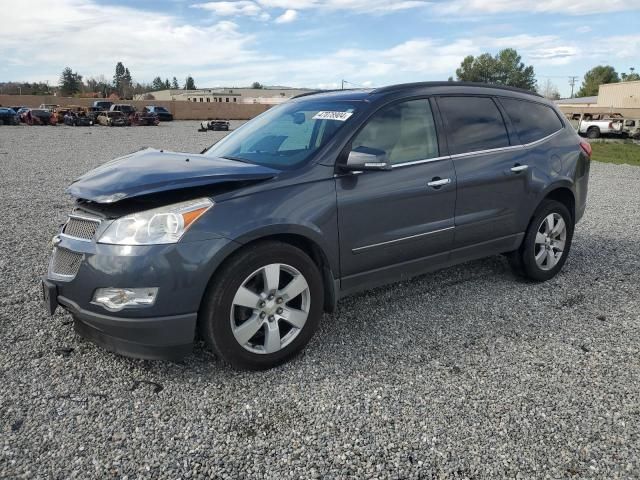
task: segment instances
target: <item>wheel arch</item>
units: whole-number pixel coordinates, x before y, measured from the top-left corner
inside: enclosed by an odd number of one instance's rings
[[[213,281],[217,273],[230,258],[248,246],[263,242],[276,241],[291,245],[305,252],[317,266],[321,274],[325,292],[324,309],[327,313],[335,310],[338,297],[337,280],[335,274],[337,270],[336,266],[332,264],[325,249],[312,233],[306,232],[304,228],[284,232],[280,231],[273,231],[270,227],[248,233],[234,240],[233,244],[234,248],[227,252],[223,259],[218,264],[210,279],[209,284]]]
[[[549,199],[557,201],[565,205],[571,214],[575,223],[576,215],[576,210],[575,212],[576,204],[575,195],[572,189],[567,186],[563,185],[561,186],[557,186],[554,188],[550,189],[540,201],[539,204],[543,201]]]

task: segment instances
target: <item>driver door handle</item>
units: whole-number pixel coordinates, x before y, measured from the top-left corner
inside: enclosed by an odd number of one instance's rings
[[[528,169],[528,165],[521,165],[517,164],[511,168],[511,172],[518,173],[524,171]]]
[[[429,187],[438,188],[451,183],[451,179],[449,178],[441,179],[437,177],[431,181],[427,184]]]

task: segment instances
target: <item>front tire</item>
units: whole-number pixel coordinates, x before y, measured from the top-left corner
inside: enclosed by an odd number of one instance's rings
[[[565,205],[557,201],[551,200],[545,200],[540,204],[533,217],[525,234],[521,247],[508,255],[509,261],[515,273],[531,280],[538,281],[545,281],[554,277],[560,270],[566,261],[570,250],[574,229],[574,223],[573,218]]]
[[[232,256],[215,276],[208,288],[199,313],[198,323],[201,336],[218,357],[236,368],[255,370],[268,369],[283,363],[304,348],[314,333],[322,316],[324,301],[324,290],[320,272],[314,262],[299,248],[280,242],[264,242],[246,247]]]
[[[597,127],[590,127],[587,131],[587,138],[594,139],[596,139],[600,137],[601,135],[600,129]]]

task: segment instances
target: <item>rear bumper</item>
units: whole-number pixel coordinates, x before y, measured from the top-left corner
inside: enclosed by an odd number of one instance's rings
[[[124,318],[100,314],[84,310],[72,301],[62,296],[58,296],[57,300],[73,317],[75,331],[82,337],[87,339],[108,350],[128,357],[159,360],[178,360],[189,354],[192,348],[197,317],[197,313],[151,318]]]

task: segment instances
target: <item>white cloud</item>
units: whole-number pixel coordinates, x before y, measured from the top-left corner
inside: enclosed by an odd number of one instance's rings
[[[280,16],[276,18],[275,22],[278,23],[282,24],[286,23],[290,23],[296,20],[298,14],[296,10],[288,9]]]
[[[23,65],[33,66],[35,77],[46,67],[53,73],[51,80],[57,83],[57,77],[64,66],[68,65],[87,77],[103,73],[109,76],[117,61],[121,61],[130,68],[133,77],[147,80],[157,75],[183,77],[194,65],[209,64],[225,65],[253,60],[257,57],[250,47],[256,39],[253,35],[240,32],[236,24],[227,20],[204,26],[182,23],[172,16],[127,7],[101,6],[89,0],[58,0],[54,9],[48,0],[23,0],[3,7],[3,23],[13,25],[38,25],[31,29],[28,37],[17,35],[12,30],[0,29],[0,56],[6,64],[16,66]],[[224,49],[215,49],[214,45],[224,45]]]
[[[218,0],[209,2],[192,4],[191,7],[210,11],[219,16],[243,16],[256,17],[263,20],[271,18],[267,10],[286,10],[276,19],[276,23],[287,23],[296,19],[297,11],[313,9],[326,12],[349,11],[361,14],[381,14],[428,6],[430,2],[422,0],[287,0]]]
[[[293,86],[336,86],[342,78],[359,85],[375,85],[422,80],[442,80],[453,74],[465,56],[512,47],[517,49],[526,64],[533,64],[537,72],[552,73],[544,70],[544,66],[577,65],[576,74],[580,74],[583,65],[619,61],[619,69],[630,66],[640,50],[640,34],[600,35],[574,35],[575,30],[558,29],[558,35],[498,35],[485,31],[480,33],[465,31],[443,37],[431,38],[418,35],[404,42],[384,44],[381,37],[375,47],[348,43],[354,40],[347,35],[343,44],[356,46],[341,49],[323,46],[311,53],[300,50],[294,55],[282,55],[277,46],[263,47],[258,33],[243,31],[239,25],[229,19],[237,7],[244,12],[260,12],[250,5],[257,5],[264,14],[265,3],[277,4],[279,15],[286,15],[287,5],[295,4],[295,11],[308,12],[318,0],[239,0],[238,5],[217,7],[224,21],[200,20],[194,25],[171,15],[126,7],[104,6],[93,0],[57,0],[55,8],[50,8],[50,0],[24,0],[4,6],[2,18],[7,25],[39,25],[26,36],[16,35],[14,31],[0,30],[0,73],[8,80],[48,80],[56,84],[60,71],[67,65],[86,77],[103,74],[109,79],[117,61],[123,61],[137,81],[149,81],[159,74],[162,78],[176,76],[181,82],[188,73],[193,75],[198,86],[231,85],[247,85],[256,80],[264,84],[285,84]],[[342,3],[344,8],[364,5],[364,0],[336,1],[324,4]],[[17,72],[28,72],[29,78],[15,78]],[[371,0],[371,9],[383,3]],[[412,2],[395,2],[396,8]]]
[[[265,21],[270,18],[270,14],[262,9],[256,2],[248,0],[239,0],[235,1],[217,1],[195,4],[191,5],[191,7],[209,11],[219,16],[246,16],[259,18],[261,20]]]
[[[403,10],[428,6],[430,1],[420,0],[255,0],[265,7],[270,8],[297,9],[295,10],[312,9],[325,10],[329,11],[348,10],[355,11],[360,13],[387,12]]]
[[[608,0],[604,2],[600,0],[538,0],[534,1],[526,0],[452,0],[445,3],[440,3],[434,6],[434,11],[445,14],[461,14],[465,15],[482,14],[494,14],[510,12],[523,12],[556,13],[574,15],[580,15],[629,10],[640,10],[640,5],[637,1],[621,0]]]

